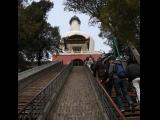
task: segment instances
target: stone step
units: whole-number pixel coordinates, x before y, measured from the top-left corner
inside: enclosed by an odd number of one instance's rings
[[[135,116],[133,117],[126,117],[127,120],[140,120],[140,116]]]
[[[130,112],[132,111],[128,112],[130,111],[125,111],[124,114],[126,117],[129,116],[139,116],[140,115],[140,111]]]

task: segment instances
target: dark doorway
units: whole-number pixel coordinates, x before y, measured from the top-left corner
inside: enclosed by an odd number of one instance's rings
[[[73,60],[73,66],[83,66],[83,61],[80,59],[77,59]]]

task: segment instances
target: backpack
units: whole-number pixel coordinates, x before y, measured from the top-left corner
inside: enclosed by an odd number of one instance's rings
[[[116,63],[115,66],[115,71],[116,75],[120,78],[122,78],[126,77],[126,72],[122,64],[120,64]]]

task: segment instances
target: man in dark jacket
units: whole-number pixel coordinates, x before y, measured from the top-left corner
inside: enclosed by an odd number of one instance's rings
[[[135,63],[136,62],[132,61],[134,62],[130,61],[129,60],[128,65],[126,69],[128,78],[128,81],[132,83],[136,90],[137,95],[138,99],[138,102],[140,102],[140,65]]]
[[[99,80],[101,82],[104,80],[106,72],[106,69],[102,62],[102,58],[100,56],[95,64],[96,76]]]
[[[102,83],[104,86],[109,95],[111,96],[113,84],[113,80],[111,79],[109,79],[109,72],[108,74],[109,68],[109,64],[108,60],[106,61],[105,61],[103,65],[105,70],[105,74],[103,80],[102,78]]]

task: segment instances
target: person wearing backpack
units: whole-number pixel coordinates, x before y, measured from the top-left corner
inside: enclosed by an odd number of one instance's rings
[[[137,102],[140,103],[140,65],[135,62],[136,61],[129,60],[128,63],[128,65],[126,69],[127,74],[128,78],[128,80],[133,86],[135,88],[138,100]]]
[[[127,78],[126,74],[125,67],[122,63],[122,62],[118,60],[114,61],[114,59],[110,58],[109,76],[109,78],[114,80],[113,85],[114,83],[115,93],[116,91],[117,102],[121,111],[123,112],[125,111],[123,103],[121,97],[124,96],[124,97],[127,101],[129,105],[130,110],[131,110],[135,109],[133,107],[133,102],[128,94],[127,87],[126,81],[127,83],[126,76]]]

